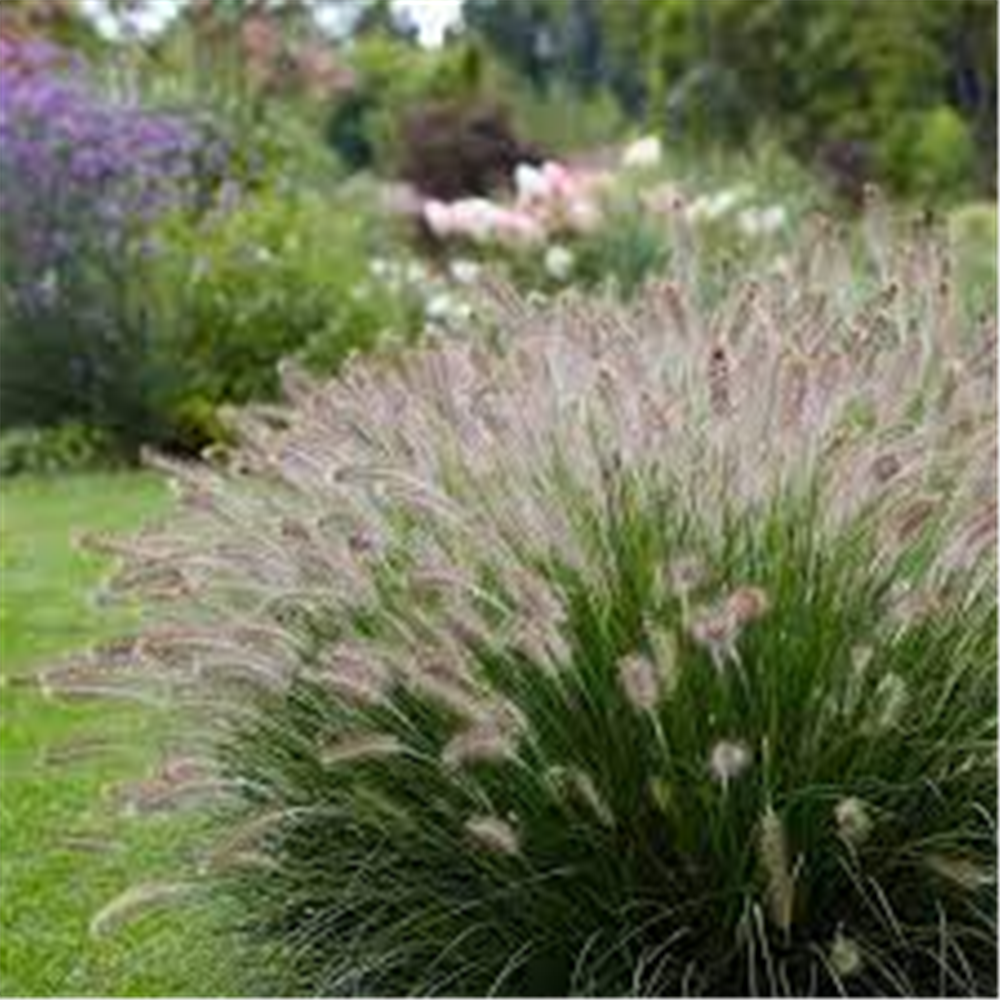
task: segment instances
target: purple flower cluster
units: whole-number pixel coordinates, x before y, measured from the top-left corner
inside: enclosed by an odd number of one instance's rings
[[[5,252],[17,273],[31,277],[33,288],[7,288],[8,293],[31,294],[58,283],[64,269],[75,265],[79,254],[122,254],[132,237],[163,211],[191,199],[198,180],[196,167],[203,136],[181,115],[153,112],[108,98],[90,82],[83,66],[44,42],[0,39],[0,194],[5,222]]]
[[[0,421],[5,425],[48,422],[100,413],[108,421],[119,397],[144,398],[147,394],[148,320],[135,305],[143,300],[141,256],[151,248],[151,225],[170,210],[196,208],[218,176],[220,148],[196,117],[144,107],[116,97],[97,85],[82,61],[43,41],[0,36],[0,258],[0,308],[6,329],[0,357],[2,361]],[[125,387],[124,358],[130,358],[128,372],[141,372],[142,388]]]

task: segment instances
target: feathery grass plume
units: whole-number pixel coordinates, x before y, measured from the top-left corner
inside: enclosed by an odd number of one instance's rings
[[[148,596],[148,621],[127,681],[170,696],[178,723],[231,789],[226,802],[205,802],[205,828],[217,831],[219,864],[202,863],[206,898],[236,916],[232,940],[266,957],[281,994],[747,994],[765,987],[784,994],[937,995],[944,975],[951,993],[996,991],[995,886],[977,874],[994,870],[996,782],[995,416],[992,333],[956,320],[936,253],[886,250],[870,265],[859,247],[822,242],[748,287],[692,285],[677,273],[628,304],[578,293],[540,304],[494,286],[494,346],[446,340],[399,358],[350,363],[332,385],[295,380],[292,408],[241,414],[246,444],[229,466],[170,465],[181,486],[178,512],[117,551],[126,593]],[[830,953],[838,927],[848,928],[862,965]],[[932,597],[915,613],[898,614],[907,592]],[[771,920],[757,902],[765,876]],[[805,859],[793,873],[789,844]]]
[[[523,719],[509,704],[497,703],[489,706],[470,724],[456,733],[443,748],[441,756],[444,763],[452,767],[481,761],[498,761],[513,758],[517,749],[517,738],[523,726]]]
[[[680,659],[678,639],[675,633],[654,623],[647,623],[646,630],[654,656],[661,691],[664,698],[670,698],[676,689],[680,678]]]
[[[98,937],[106,935],[126,924],[138,919],[155,910],[169,906],[190,897],[198,887],[191,883],[150,882],[131,887],[105,905],[92,919],[90,925],[91,936]]]
[[[618,663],[618,673],[622,688],[629,702],[639,711],[653,711],[662,695],[662,688],[657,665],[646,655],[633,653],[621,658]]]
[[[578,768],[567,768],[558,765],[549,769],[548,776],[559,789],[566,792],[570,797],[578,799],[604,825],[613,826],[615,821],[613,813],[589,774]]]
[[[863,957],[856,943],[850,938],[845,936],[839,928],[830,947],[829,958],[830,962],[836,974],[841,977],[846,978],[856,975],[861,969],[863,962]]]
[[[359,736],[340,739],[322,750],[320,759],[328,766],[337,766],[360,760],[390,757],[401,752],[405,747],[397,738],[383,734],[365,734]]]
[[[724,789],[728,787],[729,783],[741,776],[751,765],[753,761],[753,756],[746,744],[740,741],[726,740],[721,740],[712,747],[709,757],[708,767],[713,779],[722,785]]]
[[[839,801],[835,807],[834,812],[839,835],[848,844],[855,848],[860,846],[867,841],[874,828],[874,822],[864,801],[851,795]]]
[[[786,834],[781,818],[769,804],[761,817],[758,839],[758,853],[766,880],[766,890],[771,918],[777,927],[787,935],[791,929],[795,902],[795,875],[790,866]]]
[[[241,786],[238,780],[222,777],[213,772],[212,766],[196,759],[183,758],[164,762],[155,774],[142,780],[131,780],[109,788],[109,796],[125,815],[134,816],[194,808],[207,803],[223,801],[238,793]]]
[[[474,841],[491,851],[514,856],[519,850],[518,834],[508,822],[493,816],[477,816],[469,819],[465,825],[465,830]]]
[[[926,858],[926,866],[937,875],[968,891],[972,891],[985,887],[994,886],[996,882],[995,871],[978,862],[959,856],[949,856],[935,853]]]

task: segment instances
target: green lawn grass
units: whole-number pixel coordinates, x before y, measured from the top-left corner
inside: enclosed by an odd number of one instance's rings
[[[43,698],[25,678],[48,659],[125,628],[124,612],[96,606],[92,592],[108,569],[99,558],[76,551],[71,540],[79,530],[131,530],[170,503],[163,482],[144,473],[13,480],[2,487],[0,645],[3,678],[0,699],[0,991],[4,995],[209,995],[216,991],[210,934],[196,931],[198,916],[180,912],[153,916],[112,937],[94,940],[87,929],[91,918],[107,901],[135,882],[171,876],[177,861],[178,817],[150,821],[121,818],[110,806],[106,792],[116,781],[143,773],[163,751],[156,721],[148,712],[106,704],[57,704]],[[96,737],[110,739],[112,747],[68,765],[48,763],[52,748]]]

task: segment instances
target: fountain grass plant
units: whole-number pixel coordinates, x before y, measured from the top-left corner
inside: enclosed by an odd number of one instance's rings
[[[455,341],[416,351],[403,362],[355,364],[328,386],[286,372],[291,408],[241,414],[242,450],[224,467],[173,465],[182,511],[128,543],[93,540],[126,558],[113,589],[144,596],[152,619],[140,636],[105,655],[48,671],[50,689],[161,697],[175,708],[201,757],[154,780],[136,802],[203,804],[214,834],[185,882],[137,888],[97,917],[98,930],[180,896],[223,906],[239,947],[259,956],[253,990],[300,994],[982,995],[996,989],[995,810],[996,795],[995,334],[960,320],[939,243],[880,244],[862,296],[837,243],[820,239],[775,273],[738,285],[710,312],[698,308],[683,277],[654,284],[629,305],[573,293],[537,306],[496,285],[487,296],[500,349]]]

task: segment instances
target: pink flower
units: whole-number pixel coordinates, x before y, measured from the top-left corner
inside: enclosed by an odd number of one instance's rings
[[[545,241],[546,233],[542,224],[529,213],[512,209],[504,209],[497,207],[494,219],[496,238],[501,242],[513,247],[536,246]]]
[[[437,237],[444,238],[454,234],[456,230],[454,214],[451,205],[431,198],[423,204],[423,217],[432,234]]]
[[[478,243],[485,242],[494,237],[496,230],[500,227],[503,210],[492,202],[483,198],[467,198],[454,201],[449,205],[451,234],[464,237]]]
[[[573,198],[579,191],[581,186],[577,175],[564,165],[554,161],[547,161],[542,166],[541,173],[548,186],[551,197],[559,198]]]

